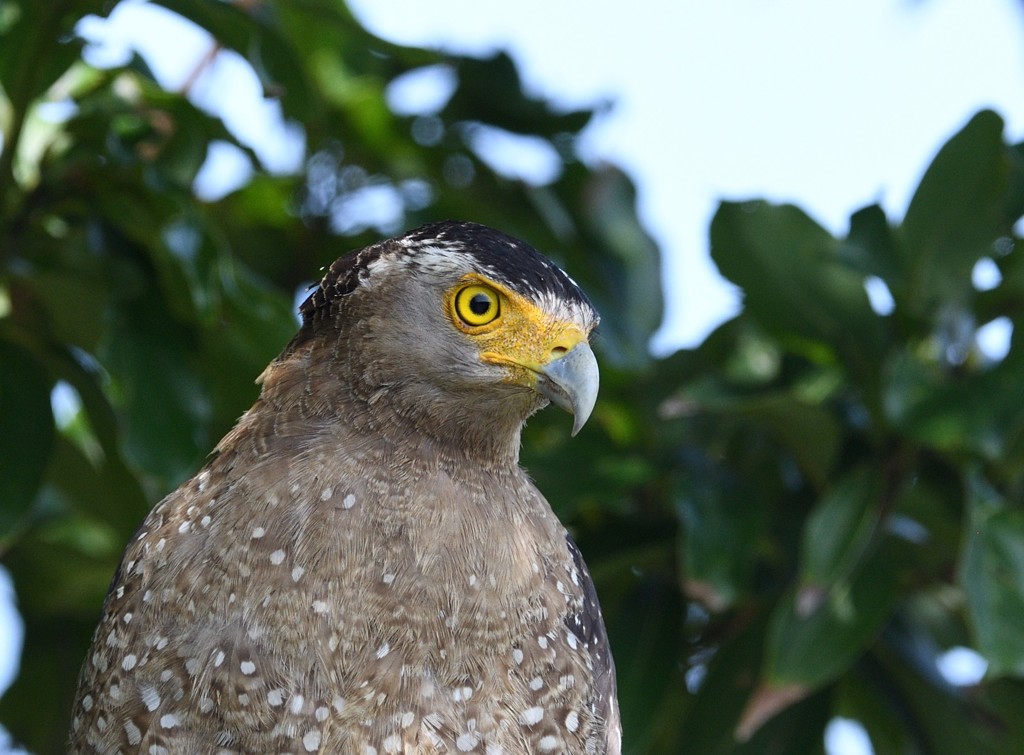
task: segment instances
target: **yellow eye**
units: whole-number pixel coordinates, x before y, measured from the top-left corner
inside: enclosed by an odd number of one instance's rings
[[[497,291],[487,286],[475,284],[461,289],[456,295],[454,304],[456,313],[463,323],[471,327],[477,327],[486,325],[496,320],[500,315],[500,296]]]

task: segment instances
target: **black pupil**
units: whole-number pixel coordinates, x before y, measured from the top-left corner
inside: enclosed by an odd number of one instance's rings
[[[487,313],[491,307],[491,300],[486,294],[478,293],[471,297],[469,304],[469,308],[472,313],[479,316]]]

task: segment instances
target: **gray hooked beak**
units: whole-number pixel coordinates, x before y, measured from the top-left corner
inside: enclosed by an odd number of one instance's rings
[[[586,342],[582,341],[576,345],[563,355],[549,362],[537,370],[539,377],[536,388],[538,392],[557,406],[571,413],[574,417],[572,436],[576,435],[589,418],[595,405],[599,387],[599,369],[594,353]]]

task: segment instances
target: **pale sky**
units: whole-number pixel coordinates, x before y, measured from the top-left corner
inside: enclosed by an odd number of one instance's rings
[[[1006,118],[1009,134],[1018,141],[1024,133],[1024,16],[1015,0],[715,0],[637,0],[633,2],[524,0],[508,6],[458,0],[353,0],[351,6],[372,31],[394,41],[481,54],[498,47],[510,48],[531,90],[573,107],[610,97],[616,104],[611,113],[588,131],[583,147],[591,159],[609,159],[623,165],[639,183],[641,215],[665,254],[666,323],[653,344],[658,352],[696,343],[737,304],[708,260],[707,228],[720,198],[766,198],[797,203],[834,233],[844,233],[849,214],[867,203],[880,202],[894,220],[902,216],[912,190],[936,150],[981,107],[993,107]]]

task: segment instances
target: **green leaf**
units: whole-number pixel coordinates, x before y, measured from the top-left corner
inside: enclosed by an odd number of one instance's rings
[[[842,361],[853,374],[868,380],[878,361],[886,336],[882,320],[871,308],[864,286],[864,275],[841,261],[839,243],[798,208],[790,206],[775,206],[760,202],[736,203],[726,202],[721,205],[711,224],[712,257],[723,275],[743,289],[745,309],[765,330],[783,337],[815,359]]]
[[[844,262],[868,275],[876,276],[885,282],[894,294],[898,295],[905,289],[907,272],[905,256],[895,237],[894,230],[890,225],[882,208],[877,205],[871,205],[856,212],[851,216],[849,233],[840,246],[839,255]]]
[[[27,282],[32,288],[34,294],[50,313],[53,335],[65,342],[72,343],[84,348],[93,348],[102,333],[101,317],[110,296],[106,281],[92,271],[76,264],[71,254],[65,254],[59,263],[47,269],[39,269]]]
[[[582,235],[571,248],[566,264],[571,273],[592,295],[604,319],[600,327],[601,343],[619,365],[636,368],[650,364],[648,343],[664,317],[660,275],[660,256],[658,247],[637,218],[637,193],[633,182],[622,170],[606,167],[588,174],[586,182],[579,190],[588,204],[572,208]]]
[[[237,271],[226,276],[216,325],[202,332],[202,360],[201,375],[209,389],[210,397],[217,412],[215,419],[225,429],[233,424],[239,415],[248,408],[258,395],[256,380],[268,363],[280,353],[296,331],[297,321],[292,302],[278,292],[269,289],[244,271]]]
[[[825,485],[836,461],[840,449],[842,429],[831,413],[823,407],[812,405],[788,396],[766,396],[762,400],[745,402],[736,409],[762,426],[776,438],[787,452],[792,453],[801,470],[817,488]]]
[[[1024,350],[1016,348],[1001,363],[984,371],[965,374],[949,373],[934,362],[908,350],[898,352],[891,357],[883,373],[883,403],[888,421],[920,442],[939,450],[957,452],[969,451],[992,461],[1006,459],[1011,453],[1020,454],[1024,435],[1024,404],[1018,398],[1019,387],[1024,379]]]
[[[1009,507],[999,493],[978,476],[973,475],[968,489],[969,521],[959,567],[959,582],[967,598],[968,613],[978,648],[989,662],[989,675],[996,676],[1009,674],[1024,675],[1024,553],[1024,512],[1016,507]]]
[[[755,492],[743,487],[725,471],[712,465],[709,459],[683,457],[675,491],[677,511],[683,526],[679,544],[685,592],[713,612],[723,611],[739,602],[748,588],[750,577],[754,570],[756,555],[756,542],[761,533],[765,518],[764,509],[749,504]]]
[[[80,55],[80,41],[64,36],[79,17],[91,12],[99,12],[103,5],[103,0],[82,0],[58,2],[36,2],[32,0],[6,0],[3,8],[3,21],[0,25],[0,82],[16,113],[22,114],[32,100],[39,96],[56,81]]]
[[[614,648],[623,730],[631,732],[632,747],[651,750],[653,742],[678,726],[678,708],[681,702],[682,674],[678,664],[664,662],[676,656],[683,614],[682,597],[672,584],[666,582],[656,573],[628,579],[629,586],[614,603],[616,614],[606,617]],[[606,582],[598,582],[602,597],[614,594]],[[628,582],[620,576],[620,582]],[[656,721],[658,725],[648,725]]]
[[[586,126],[593,114],[589,109],[562,113],[555,111],[547,101],[527,96],[524,92],[521,81],[512,58],[506,52],[500,52],[489,58],[479,59],[466,57],[458,60],[459,86],[441,114],[456,120],[479,120],[515,133],[554,136],[561,133],[576,133]]]
[[[900,233],[907,250],[911,271],[908,303],[913,314],[921,316],[932,311],[942,303],[961,301],[973,294],[970,273],[977,260],[990,251],[992,244],[998,237],[1009,234],[1013,223],[1020,214],[1019,198],[1014,190],[1020,179],[1021,168],[1019,156],[1007,147],[1002,138],[1003,120],[992,111],[981,111],[942,148],[927,170],[908,208]]]
[[[684,388],[685,400],[697,403],[703,411],[721,417],[732,417],[744,420],[748,425],[764,430],[777,442],[783,453],[791,454],[803,473],[817,488],[825,485],[836,462],[841,445],[843,428],[836,420],[833,412],[825,406],[818,405],[789,394],[763,391],[753,395],[732,391],[719,380],[693,381]]]
[[[859,722],[868,732],[873,752],[877,755],[899,755],[912,752],[907,731],[901,724],[900,711],[891,699],[891,691],[878,684],[872,684],[873,680],[860,669],[856,669],[837,684],[835,714]]]
[[[880,687],[875,693],[883,695],[889,705],[899,714],[904,731],[912,742],[911,748],[898,750],[898,755],[911,752],[939,755],[1002,755],[1020,750],[1006,745],[1006,729],[1018,729],[1019,706],[1010,717],[1001,722],[995,712],[977,704],[985,692],[952,687],[936,673],[931,649],[910,641],[910,635],[897,637],[887,636],[887,641],[880,642],[872,654],[870,671]]]
[[[827,601],[816,606],[811,614],[800,604],[798,591],[791,589],[774,608],[769,624],[762,667],[762,680],[748,701],[737,728],[740,737],[748,739],[779,714],[841,676],[863,655],[889,617],[897,596],[893,559],[883,549],[869,558],[847,584],[833,589]]]
[[[1019,679],[1003,678],[989,681],[984,687],[985,701],[992,711],[992,715],[998,719],[1002,726],[997,731],[1001,752],[1024,752],[1024,728],[1018,725],[1019,712],[1024,709],[1024,683]]]
[[[127,457],[148,472],[162,478],[165,485],[183,480],[210,449],[213,441],[206,434],[211,408],[196,366],[193,337],[188,328],[173,320],[155,298],[123,305],[118,308],[99,356],[113,377],[126,418],[125,448]]]
[[[119,456],[105,457],[98,465],[62,434],[57,437],[53,453],[53,466],[59,473],[51,474],[40,495],[41,513],[55,521],[49,523],[51,533],[81,533],[82,539],[51,537],[50,545],[64,544],[82,546],[87,556],[99,558],[102,567],[110,572],[115,567],[125,543],[135,530],[151,505],[142,491],[138,481]],[[69,591],[55,585],[47,593],[46,600],[68,601],[61,595],[83,601],[96,595],[76,588]],[[99,584],[100,598],[105,592],[107,584]],[[110,549],[104,553],[100,545],[110,543]]]
[[[884,549],[867,559],[845,588],[837,585],[827,600],[815,611],[809,615],[799,607],[796,590],[791,590],[783,601],[776,606],[769,630],[764,677],[772,687],[798,685],[807,690],[812,690],[838,677],[864,652],[888,617],[897,595],[897,586],[892,562]]]
[[[844,582],[859,565],[870,547],[877,529],[881,504],[882,486],[876,470],[862,467],[846,473],[828,490],[808,517],[803,535],[800,597],[808,595],[807,591],[827,591],[834,585]]]
[[[714,648],[709,661],[706,656],[697,662],[689,664],[693,678],[700,678],[700,684],[688,709],[683,712],[682,727],[685,749],[681,747],[676,751],[704,755],[723,755],[734,752],[737,744],[734,735],[736,724],[742,713],[747,696],[752,692],[755,679],[750,670],[758,667],[762,659],[765,630],[765,617],[762,613],[756,616],[734,636],[730,637],[719,647]]]
[[[0,341],[0,542],[10,537],[12,529],[16,526],[31,506],[49,461],[54,435],[54,428],[50,402],[51,380],[29,350],[11,343]]]
[[[4,727],[19,746],[11,751],[23,751],[20,746],[30,746],[29,751],[41,755],[67,753],[67,737],[77,676],[88,647],[88,640],[95,628],[96,613],[85,620],[63,616],[57,622],[52,615],[41,616],[29,613],[25,615],[25,642],[18,676],[0,700],[0,716]],[[55,561],[61,554],[40,547],[41,555]],[[79,564],[66,564],[60,574],[74,573]]]

